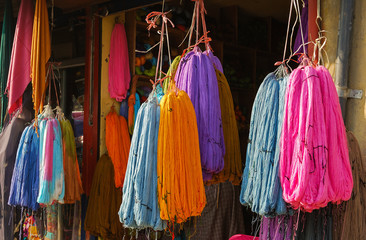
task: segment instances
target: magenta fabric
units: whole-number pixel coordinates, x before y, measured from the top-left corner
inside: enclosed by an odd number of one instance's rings
[[[53,145],[55,137],[54,130],[53,131],[54,120],[49,120],[47,123],[46,127],[45,146],[45,155],[44,159],[45,163],[44,165],[45,169],[44,179],[51,182],[52,180],[53,166],[53,149],[54,149]]]
[[[228,240],[257,240],[260,238],[256,237],[247,235],[240,234],[238,234],[233,236]]]
[[[183,90],[189,95],[195,110],[199,135],[201,162],[203,173],[203,180],[206,181],[211,179],[213,173],[218,173],[223,169],[224,165],[225,146],[223,133],[218,85],[217,79],[213,63],[209,56],[201,51],[197,46],[192,51],[187,54],[180,62],[175,76],[176,84],[179,89]]]
[[[9,114],[11,114],[22,106],[22,96],[27,86],[31,82],[30,73],[30,61],[31,47],[32,37],[33,23],[34,9],[32,0],[22,0],[21,3],[18,15],[13,44],[11,59],[9,70],[6,92],[8,96],[8,108]]]
[[[125,99],[130,85],[130,75],[129,62],[127,40],[125,30],[125,28],[123,24],[116,23],[113,29],[111,37],[110,51],[109,66],[109,83],[108,87],[111,98],[115,98],[116,100],[120,102]]]
[[[286,95],[283,126],[281,142],[280,175],[284,200],[296,209],[300,208],[308,212],[326,206],[328,202],[339,203],[350,198],[353,186],[352,174],[349,160],[346,134],[336,90],[332,79],[327,69],[322,66],[315,67],[307,66],[295,69],[290,75]]]

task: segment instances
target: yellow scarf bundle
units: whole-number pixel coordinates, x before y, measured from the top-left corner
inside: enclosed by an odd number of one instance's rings
[[[113,106],[106,118],[106,145],[108,153],[112,160],[114,166],[115,184],[116,188],[123,187],[124,178],[127,166],[130,146],[130,137],[126,120],[123,116],[119,116],[115,111]]]
[[[225,145],[224,168],[220,173],[214,175],[212,180],[205,184],[213,184],[228,181],[232,182],[233,185],[239,185],[241,180],[242,172],[242,163],[241,156],[239,135],[235,116],[234,107],[231,91],[228,83],[226,78],[223,73],[216,69],[216,74],[218,82],[219,93],[221,109],[221,113]]]
[[[158,143],[158,158],[157,162],[158,186],[158,200],[160,208],[160,215],[161,219],[179,223],[185,222],[190,217],[200,215],[206,203],[206,198],[202,175],[201,166],[198,134],[196,117],[194,108],[188,96],[184,91],[178,90],[177,92],[168,90],[160,102],[161,110]]]
[[[171,79],[174,79],[175,74],[181,59],[181,55],[178,55],[173,61],[170,66],[168,71],[167,74],[168,77],[164,80],[163,88],[163,92],[166,93],[168,91],[169,85]]]

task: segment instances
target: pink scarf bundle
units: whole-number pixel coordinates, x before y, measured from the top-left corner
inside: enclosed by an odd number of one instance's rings
[[[127,92],[129,88],[130,82],[130,74],[127,41],[124,24],[116,23],[113,29],[111,37],[110,51],[109,68],[109,83],[108,88],[111,98],[115,98],[116,100],[120,102],[126,98]]]
[[[309,66],[303,66],[294,70],[290,76],[287,89],[281,143],[280,166],[280,175],[284,200],[289,203],[296,209],[300,208],[308,212],[326,206],[328,202],[339,203],[350,198],[353,186],[352,174],[349,159],[346,134],[336,89],[328,70],[322,66],[313,67]]]

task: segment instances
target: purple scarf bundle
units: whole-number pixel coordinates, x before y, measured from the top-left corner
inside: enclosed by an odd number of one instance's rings
[[[187,92],[193,104],[196,113],[200,147],[201,158],[201,162],[203,173],[203,177],[204,181],[210,180],[213,173],[218,173],[224,168],[224,162],[225,148],[222,124],[219,94],[217,79],[213,63],[209,56],[201,51],[199,47],[195,47],[192,51],[187,54],[181,61],[178,67],[175,78],[178,88]]]
[[[291,240],[293,236],[294,230],[294,225],[296,222],[296,215],[292,216],[288,215],[282,215],[274,218],[271,218],[263,217],[262,222],[260,228],[260,234],[259,239],[261,240],[265,240],[269,239],[274,240]]]

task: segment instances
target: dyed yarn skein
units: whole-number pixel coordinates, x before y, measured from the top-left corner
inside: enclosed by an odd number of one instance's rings
[[[218,173],[223,170],[224,166],[225,145],[222,125],[220,101],[217,79],[214,67],[208,55],[202,53],[198,47],[196,47],[181,60],[175,75],[176,84],[178,88],[186,92],[190,98],[194,107],[197,119],[197,127],[198,127],[202,169],[203,171],[203,179],[206,181],[211,179],[213,174]]]
[[[281,78],[277,78],[275,72],[268,74],[259,88],[253,105],[250,124],[250,128],[246,159],[240,198],[241,203],[250,207],[253,212],[266,216],[271,216],[280,215],[286,213],[286,206],[282,196],[282,191],[280,181],[278,174],[279,170],[280,141],[283,117],[283,108],[288,77]]]
[[[143,228],[152,228],[157,231],[165,229],[167,225],[166,221],[161,220],[157,194],[157,153],[160,115],[160,107],[154,91],[150,95],[147,101],[142,104],[138,112],[136,122],[134,133],[132,137],[131,145],[123,191],[122,203],[119,212],[120,220],[125,227],[142,229]]]
[[[39,137],[37,136],[36,129],[33,125],[26,127],[22,134],[17,151],[16,160],[13,172],[10,189],[8,204],[12,206],[20,206],[29,208],[35,211],[39,208],[39,203],[38,205],[37,200],[39,189]]]
[[[349,159],[346,135],[337,94],[334,84],[328,70],[321,66],[315,68],[310,66],[296,68],[290,75],[285,104],[283,128],[281,143],[280,174],[284,200],[289,203],[294,209],[300,208],[308,212],[326,206],[328,202],[338,203],[349,199],[352,192],[353,182]]]
[[[111,37],[110,51],[109,66],[109,81],[108,88],[111,98],[115,98],[119,102],[126,98],[127,94],[130,84],[130,74],[127,41],[124,24],[116,23],[113,29]]]
[[[160,107],[161,107],[159,132],[158,141],[158,160],[157,164],[158,186],[158,200],[160,208],[160,215],[161,219],[179,223],[185,222],[190,217],[200,215],[206,203],[206,197],[203,182],[201,167],[199,142],[196,117],[194,109],[188,95],[181,89],[176,91],[168,91],[161,100]]]
[[[124,117],[118,115],[115,110],[113,106],[106,118],[106,145],[108,153],[112,160],[114,166],[115,186],[118,188],[123,187],[123,183],[125,178],[125,174],[127,166],[129,150],[130,148],[130,136],[128,131],[127,122]]]

